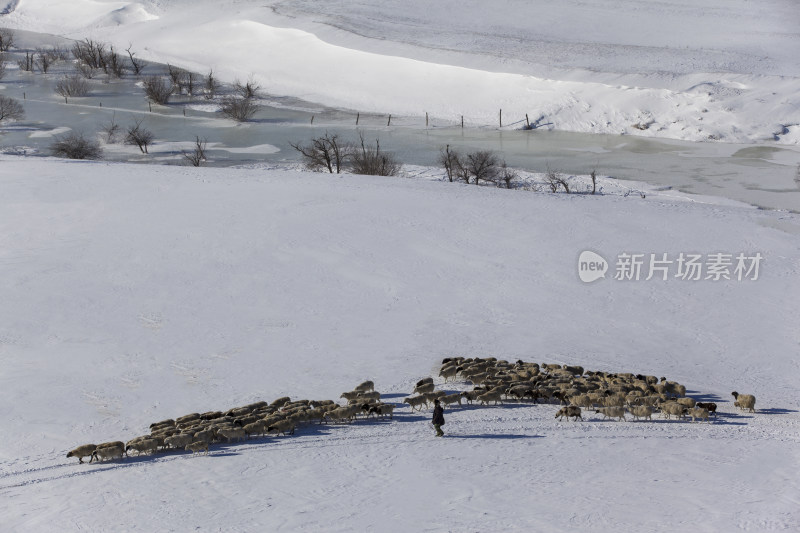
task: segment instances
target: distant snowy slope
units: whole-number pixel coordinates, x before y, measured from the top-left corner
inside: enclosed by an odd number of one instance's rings
[[[534,117],[544,115],[554,128],[575,131],[623,133],[694,140],[755,141],[774,140],[795,145],[800,137],[800,113],[795,99],[800,90],[800,37],[796,2],[789,0],[758,2],[710,0],[692,4],[677,0],[665,2],[526,2],[515,0],[488,3],[447,0],[439,2],[321,2],[149,1],[131,3],[94,1],[56,2],[28,0],[0,19],[0,24],[38,31],[104,39],[126,48],[131,43],[141,56],[202,71],[211,68],[228,81],[253,75],[272,93],[294,95],[325,104],[373,112],[420,116],[427,112],[438,118],[495,126],[502,107],[507,124],[524,119],[526,113]]]
[[[800,314],[800,246],[796,237],[769,227],[782,221],[798,223],[795,214],[644,198],[533,193],[403,179],[256,170],[204,169],[4,158],[0,167],[0,355],[0,402],[4,407],[0,445],[0,496],[11,503],[0,514],[7,531],[120,530],[379,530],[383,531],[533,529],[553,531],[670,530],[689,525],[701,531],[791,529],[797,525],[797,360]],[[588,369],[650,373],[683,382],[693,394],[718,401],[722,415],[716,423],[648,422],[554,421],[555,405],[448,409],[447,439],[433,441],[426,417],[399,406],[393,423],[361,422],[349,427],[303,426],[294,437],[251,440],[241,445],[213,446],[209,458],[177,454],[84,466],[64,456],[76,444],[136,437],[156,420],[276,398],[333,398],[368,377],[396,404],[446,356],[457,355],[580,364]],[[757,281],[614,280],[614,258],[621,253],[761,253],[764,258]],[[578,253],[588,248],[613,261],[607,279],[584,285],[577,275]],[[757,394],[759,414],[737,416],[729,399],[731,390]]]

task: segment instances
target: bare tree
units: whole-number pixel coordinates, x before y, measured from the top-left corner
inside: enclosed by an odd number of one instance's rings
[[[142,126],[143,119],[135,119],[134,125],[128,127],[124,142],[126,144],[138,146],[143,155],[148,153],[148,147],[152,142],[154,138],[154,134]]]
[[[81,134],[71,132],[65,136],[56,138],[54,143],[50,147],[52,154],[57,157],[62,157],[72,159],[85,159],[96,160],[102,158],[102,150],[99,144],[96,140],[87,139]]]
[[[56,82],[55,91],[58,94],[64,97],[79,97],[86,96],[89,91],[89,85],[85,78],[77,74],[67,75],[60,79]]]
[[[380,147],[379,140],[376,140],[376,145],[374,149],[366,146],[364,138],[360,133],[360,149],[353,150],[351,169],[353,173],[357,174],[387,176],[396,176],[400,171],[402,166],[393,155],[381,152]]]
[[[219,89],[219,81],[215,78],[212,68],[209,72],[205,79],[204,88],[204,95],[206,99],[211,99],[215,96]]]
[[[183,150],[183,157],[189,164],[195,167],[200,167],[202,163],[207,160],[205,153],[207,143],[207,139],[202,140],[198,137],[196,137],[195,145],[193,150],[189,152]]]
[[[146,95],[151,101],[161,105],[166,105],[173,91],[173,86],[165,81],[161,76],[150,76],[144,79],[143,83]]]
[[[93,69],[101,69],[106,70],[105,61],[105,57],[106,53],[104,44],[90,39],[84,39],[83,41],[79,41],[74,44],[71,50],[75,59],[84,63]]]
[[[60,45],[56,45],[49,49],[49,52],[54,61],[68,61],[70,58],[70,51],[65,47]]]
[[[596,169],[593,169],[590,174],[590,175],[592,182],[592,194],[595,194],[596,190]]]
[[[449,145],[446,145],[446,147],[441,149],[438,161],[444,168],[449,181],[454,183],[458,178],[458,172],[461,167],[463,167],[461,156],[458,151],[451,149]]]
[[[6,54],[2,52],[0,52],[0,80],[2,80],[6,73],[6,65],[7,63]]]
[[[23,106],[17,100],[0,94],[0,122],[7,120],[20,120],[24,118],[25,114]]]
[[[347,160],[353,154],[353,148],[351,144],[340,142],[337,134],[330,135],[326,131],[325,136],[312,139],[309,145],[303,145],[296,143],[290,145],[302,155],[305,165],[308,169],[316,171],[322,169],[327,169],[329,173],[341,173]]]
[[[238,122],[244,122],[252,118],[258,110],[258,104],[256,104],[252,98],[245,98],[227,97],[222,100],[221,111],[223,115]]]
[[[26,51],[24,59],[18,59],[17,63],[21,71],[33,72],[36,65],[35,58],[35,54]]]
[[[464,164],[472,178],[475,185],[479,185],[481,181],[496,183],[499,175],[499,158],[495,153],[489,150],[481,150],[467,154]]]
[[[128,54],[133,71],[136,76],[140,75],[144,65],[143,61],[135,58],[135,54],[131,51],[132,47],[132,44],[130,44],[126,51]]]
[[[260,84],[257,83],[252,75],[248,79],[245,84],[236,79],[233,86],[235,91],[240,94],[243,98],[247,99],[256,97],[261,88]]]
[[[15,33],[11,29],[5,28],[0,28],[0,52],[4,52],[9,51],[14,44],[15,37]]]
[[[115,143],[119,134],[121,127],[115,122],[115,113],[112,113],[112,117],[109,123],[105,124],[102,128],[102,130],[105,135],[107,144],[111,144]]]

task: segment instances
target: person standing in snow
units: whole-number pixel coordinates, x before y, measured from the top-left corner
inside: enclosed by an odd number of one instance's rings
[[[436,430],[436,436],[439,437],[444,436],[441,426],[445,424],[443,413],[443,408],[441,405],[439,400],[437,399],[434,403],[433,417],[432,420],[433,425]]]

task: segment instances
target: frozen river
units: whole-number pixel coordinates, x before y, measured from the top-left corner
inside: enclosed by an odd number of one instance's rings
[[[54,93],[54,86],[60,74],[31,74],[12,69],[3,81],[2,93],[24,102],[26,119],[0,127],[0,148],[7,152],[46,155],[55,136],[70,129],[94,136],[113,120],[124,130],[138,118],[158,139],[146,157],[134,147],[117,144],[105,146],[106,160],[147,161],[165,164],[182,164],[181,149],[188,149],[195,137],[208,139],[210,165],[223,166],[258,163],[279,164],[298,161],[298,154],[290,145],[328,132],[340,134],[345,139],[356,140],[360,131],[368,142],[379,137],[382,149],[395,153],[404,164],[435,165],[439,150],[446,145],[468,149],[491,149],[501,153],[510,166],[532,171],[544,171],[547,167],[569,174],[588,174],[593,168],[600,175],[670,187],[689,193],[720,196],[766,208],[800,211],[800,148],[766,142],[753,146],[713,142],[699,143],[619,135],[607,135],[521,129],[522,122],[515,116],[502,129],[495,125],[469,125],[462,129],[460,123],[433,117],[426,127],[425,117],[391,117],[371,115],[325,108],[293,98],[265,96],[254,120],[241,125],[221,118],[216,104],[201,97],[175,97],[168,106],[150,106],[132,80],[109,82],[92,79],[90,96],[65,100]]]

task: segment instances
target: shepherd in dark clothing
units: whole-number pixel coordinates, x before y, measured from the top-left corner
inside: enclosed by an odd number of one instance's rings
[[[445,420],[443,414],[443,409],[438,398],[435,402],[435,406],[433,412],[433,416],[432,421],[433,425],[436,430],[436,436],[439,437],[444,436],[441,426],[445,424]]]

